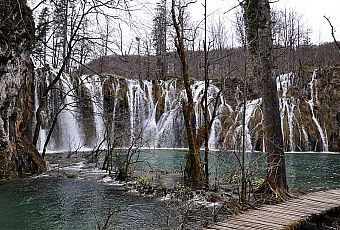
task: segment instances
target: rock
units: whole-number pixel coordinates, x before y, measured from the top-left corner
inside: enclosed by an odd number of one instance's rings
[[[0,137],[0,179],[11,179],[35,173],[39,173],[46,170],[45,163],[29,139],[31,131],[30,128],[33,109],[33,64],[31,59],[31,55],[34,44],[34,23],[31,10],[27,6],[25,0],[19,0],[17,1],[0,1],[0,7],[1,15],[3,20],[0,26],[2,35],[0,39]]]
[[[216,193],[212,193],[208,196],[207,201],[210,202],[214,202],[214,203],[218,202],[222,202],[224,200],[222,196],[220,194]]]

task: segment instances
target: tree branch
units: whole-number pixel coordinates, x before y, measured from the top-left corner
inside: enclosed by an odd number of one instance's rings
[[[331,28],[331,34],[334,41],[340,52],[340,45],[338,41],[336,40],[335,35],[335,30],[329,18],[330,17],[326,17],[324,14],[324,17],[328,22]]]

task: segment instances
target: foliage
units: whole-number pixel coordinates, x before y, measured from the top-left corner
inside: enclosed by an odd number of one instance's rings
[[[138,176],[136,180],[137,191],[141,194],[150,194],[154,191],[153,190],[151,183],[151,179],[149,177],[145,176]]]
[[[263,187],[263,185],[264,187],[266,183],[266,179],[264,178],[254,178],[252,181],[252,186],[253,186],[255,190],[258,190],[261,191]]]
[[[241,3],[244,11],[244,18],[246,30],[246,35],[248,46],[249,51],[252,55],[256,55],[257,49],[257,43],[258,35],[257,30],[258,10],[257,1],[255,0],[247,0]]]

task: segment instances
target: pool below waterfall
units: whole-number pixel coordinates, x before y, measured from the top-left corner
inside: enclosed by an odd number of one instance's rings
[[[97,222],[104,223],[107,216],[110,212],[118,211],[113,215],[112,229],[174,229],[180,221],[180,214],[175,206],[158,198],[142,197],[135,193],[125,191],[111,184],[78,178],[71,179],[50,177],[36,177],[0,184],[0,229],[96,229]],[[340,154],[318,153],[286,153],[287,175],[290,189],[294,191],[312,191],[325,190],[333,188],[340,188]],[[146,170],[173,171],[180,171],[184,166],[185,150],[142,150],[140,158],[149,164],[139,164],[135,170],[142,172]],[[212,154],[211,161],[211,175],[217,174],[222,176],[233,169],[234,155],[230,153],[224,155],[217,152]],[[192,229],[198,228],[209,218],[209,210],[202,209],[200,213],[189,217],[187,222]],[[256,159],[256,166],[264,165],[264,155],[260,153],[250,155],[248,159]]]

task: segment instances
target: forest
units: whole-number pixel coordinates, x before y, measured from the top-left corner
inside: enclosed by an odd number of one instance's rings
[[[313,32],[304,21],[303,14],[293,9],[276,7],[276,3],[265,0],[248,0],[238,1],[224,12],[210,11],[213,1],[167,0],[148,1],[106,0],[0,0],[0,221],[6,229],[200,229],[222,221],[229,216],[262,206],[283,203],[303,194],[340,188],[340,106],[340,43],[337,39],[336,22],[326,15],[322,18],[333,40],[317,44],[312,41]],[[314,216],[300,228],[317,225],[321,221],[326,226],[339,227],[339,213],[333,212],[327,216]]]

